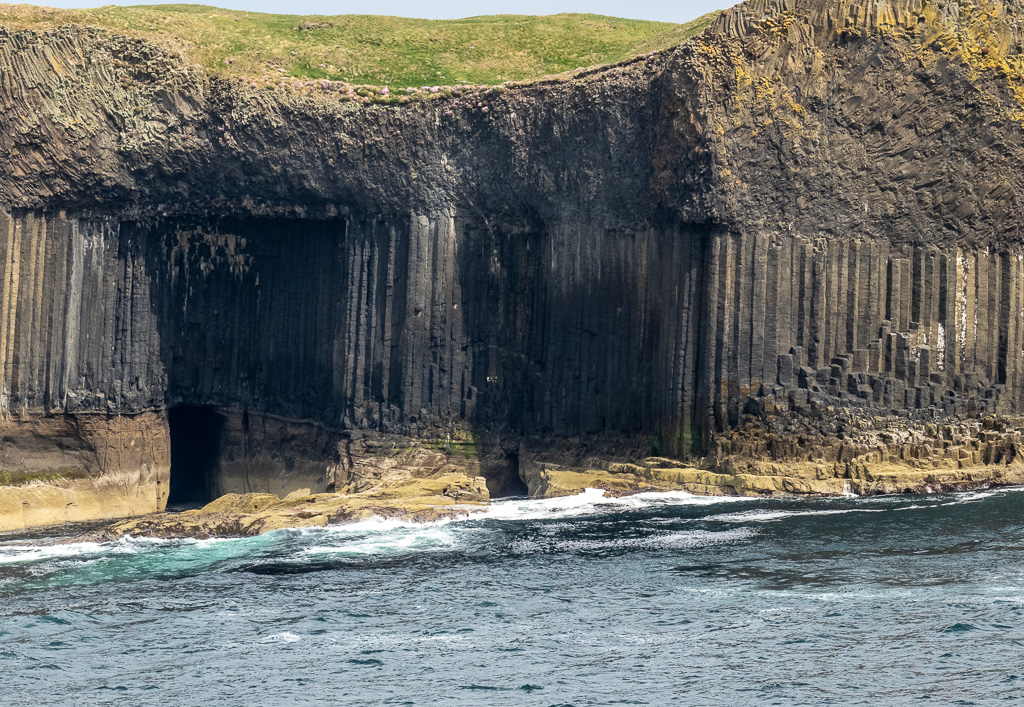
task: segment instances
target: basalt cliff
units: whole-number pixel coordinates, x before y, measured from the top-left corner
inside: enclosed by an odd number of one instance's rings
[[[752,0],[722,14],[707,32],[676,48],[617,65],[488,92],[396,106],[346,100],[315,82],[296,93],[210,78],[171,51],[99,30],[66,25],[51,32],[0,33],[0,529],[162,510],[168,499],[205,502],[223,493],[342,495],[379,492],[394,477],[454,501],[512,494],[552,495],[592,485],[618,492],[674,487],[708,493],[887,493],[1023,481],[1024,377],[1024,3],[915,0]]]

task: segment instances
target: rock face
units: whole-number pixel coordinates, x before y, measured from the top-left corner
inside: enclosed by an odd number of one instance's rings
[[[65,27],[50,33],[0,33],[0,408],[5,432],[3,469],[20,480],[0,496],[9,500],[42,483],[69,492],[73,484],[131,473],[148,511],[163,508],[170,471],[167,408],[203,406],[224,419],[207,485],[219,492],[334,492],[373,472],[379,443],[470,451],[491,487],[546,492],[554,469],[621,473],[623,463],[692,469],[675,481],[698,490],[814,493],[899,491],[1017,480],[1024,397],[1024,253],[1021,236],[1024,5],[922,1],[752,0],[727,12],[704,34],[673,51],[572,78],[402,106],[358,106],[312,85],[301,95],[216,82],[161,49],[91,29]],[[112,460],[96,451],[117,444],[106,437],[60,431],[22,444],[19,429],[117,429],[134,424],[132,454]],[[63,472],[39,473],[40,460],[67,448],[85,450]],[[126,507],[114,497],[84,515],[122,515]]]
[[[114,416],[32,415],[4,420],[0,458],[0,531],[100,518],[136,515],[164,507],[167,501],[169,474],[169,444],[166,422],[161,414],[150,412],[132,416]]]

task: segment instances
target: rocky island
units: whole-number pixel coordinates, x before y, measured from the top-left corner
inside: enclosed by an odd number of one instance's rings
[[[210,74],[166,45],[79,24],[0,31],[0,530],[158,512],[171,503],[212,504],[204,510],[124,520],[110,534],[254,534],[285,525],[320,525],[375,515],[434,518],[503,496],[677,490],[706,494],[870,494],[944,490],[1024,482],[1024,240],[1020,231],[1024,174],[1024,2],[930,0],[747,0],[684,43],[600,67],[494,86],[362,88],[329,80],[267,84]]]

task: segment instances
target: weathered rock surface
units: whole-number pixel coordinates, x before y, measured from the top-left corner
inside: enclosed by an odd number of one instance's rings
[[[574,79],[513,87],[493,95],[399,106],[358,106],[314,89],[305,97],[208,80],[178,56],[96,30],[68,27],[46,34],[0,32],[0,405],[5,429],[70,420],[152,419],[178,404],[208,406],[226,419],[215,487],[221,492],[340,492],[355,467],[371,475],[379,455],[359,445],[464,442],[495,490],[517,474],[531,493],[555,493],[575,486],[564,473],[606,472],[605,486],[632,490],[660,485],[645,457],[677,458],[675,484],[711,492],[872,493],[1019,481],[1019,415],[1024,413],[1024,253],[1021,236],[1024,5],[912,0],[752,0],[724,14],[706,33],[675,50]],[[126,469],[154,488],[159,477],[125,462],[82,462],[91,480]],[[34,462],[7,457],[3,469],[30,477]],[[167,468],[167,454],[153,443],[151,468]],[[633,464],[648,471],[612,472],[613,464]],[[167,433],[153,421],[150,437]]]
[[[174,513],[157,513],[114,523],[102,530],[75,540],[107,541],[126,536],[172,538],[186,537],[201,538],[257,535],[282,528],[321,527],[331,524],[348,523],[377,518],[397,518],[412,522],[425,522],[466,516],[486,508],[488,497],[483,478],[472,478],[456,471],[429,478],[418,478],[392,484],[377,490],[351,494],[328,493],[307,495],[295,494],[282,498],[274,494],[256,493],[225,495],[200,509]]]
[[[0,531],[68,522],[129,516],[162,510],[167,502],[170,462],[166,422],[159,413],[144,413],[133,417],[94,415],[77,416],[61,415],[8,420],[3,423],[0,447]]]

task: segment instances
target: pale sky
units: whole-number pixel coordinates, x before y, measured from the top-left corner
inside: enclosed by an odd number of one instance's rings
[[[538,0],[250,0],[215,0],[202,3],[227,9],[290,14],[373,14],[434,19],[448,19],[490,14],[518,14],[543,15],[570,12],[592,13],[627,18],[666,21],[681,23],[711,11],[731,6],[734,2],[727,0],[678,0],[672,3],[661,0]],[[124,5],[153,4],[133,0],[129,2],[106,2],[71,0],[45,0],[31,4],[68,8],[83,8],[109,4]]]

